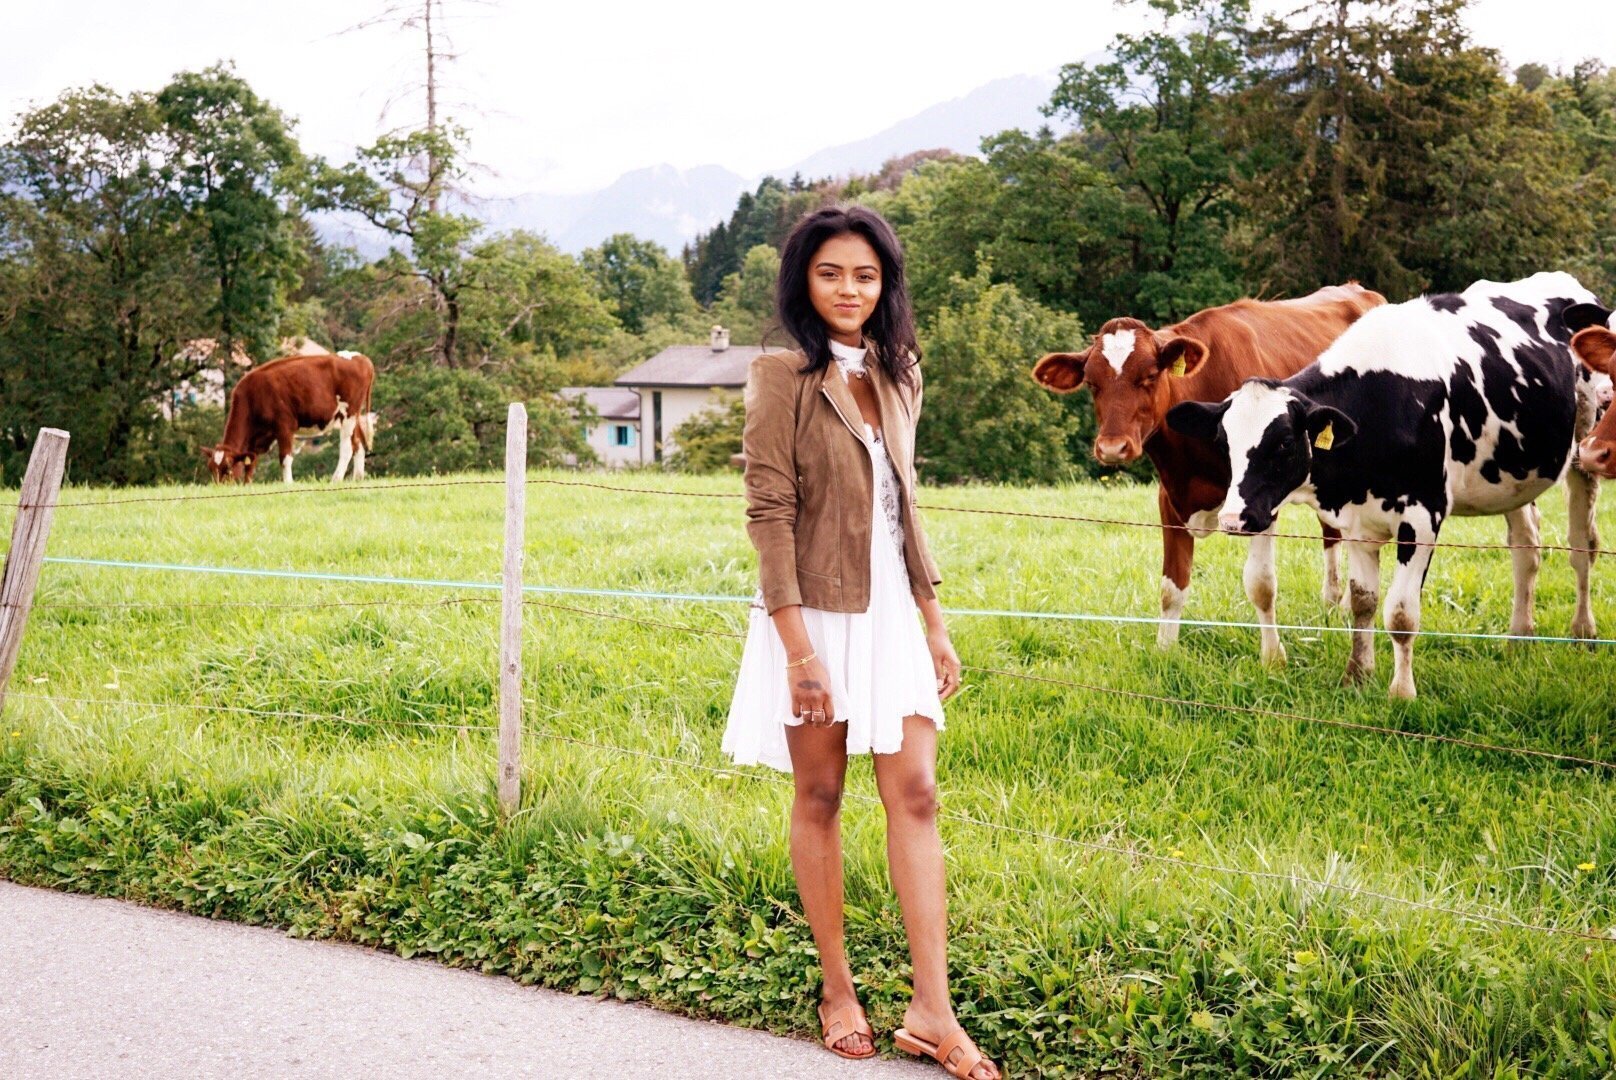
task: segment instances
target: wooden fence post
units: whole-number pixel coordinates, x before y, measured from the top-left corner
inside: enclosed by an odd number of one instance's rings
[[[506,510],[503,572],[499,694],[500,716],[498,743],[498,796],[502,811],[508,817],[518,809],[520,798],[522,711],[521,695],[522,687],[523,571],[525,535],[525,502],[527,459],[527,416],[524,403],[509,404],[506,447]]]
[[[64,473],[70,436],[66,431],[44,427],[39,432],[31,453],[21,488],[18,508],[0,582],[0,712],[4,707],[7,687],[16,662],[38,579]]]

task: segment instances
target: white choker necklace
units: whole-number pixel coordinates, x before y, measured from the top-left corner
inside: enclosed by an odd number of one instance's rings
[[[833,340],[828,342],[833,356],[845,372],[860,375],[866,371],[866,361],[867,347],[854,348]]]

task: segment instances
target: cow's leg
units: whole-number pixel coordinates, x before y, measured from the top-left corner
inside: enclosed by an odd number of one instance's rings
[[[1574,465],[1566,473],[1569,518],[1568,543],[1574,549],[1569,556],[1576,578],[1576,608],[1571,627],[1571,637],[1592,638],[1598,634],[1589,599],[1589,571],[1599,547],[1595,518],[1598,494],[1598,480]]]
[[[354,429],[357,423],[357,417],[346,417],[340,423],[338,436],[339,454],[338,461],[333,478],[333,483],[342,481],[346,473],[353,455]]]
[[[365,465],[366,449],[364,444],[361,440],[353,449],[353,478],[356,482],[365,479]]]
[[[1339,530],[1321,522],[1321,529],[1323,537],[1323,551],[1324,573],[1321,591],[1321,597],[1326,606],[1342,605],[1346,595],[1341,585],[1341,534]]]
[[[1509,634],[1520,637],[1530,637],[1535,633],[1534,621],[1535,593],[1541,560],[1540,549],[1540,515],[1534,504],[1528,504],[1506,513],[1507,543],[1510,547],[1514,574],[1513,605]]]
[[[1276,628],[1275,603],[1277,588],[1274,554],[1275,538],[1272,534],[1277,523],[1268,530],[1252,536],[1243,575],[1243,582],[1247,596],[1256,609],[1260,628],[1262,662],[1275,666],[1283,666],[1286,662],[1286,653]]]
[[[1348,563],[1348,594],[1353,623],[1352,645],[1344,680],[1348,684],[1359,683],[1368,678],[1375,666],[1373,621],[1379,593],[1379,543],[1349,536],[1345,544]]]
[[[286,428],[277,432],[276,440],[277,452],[282,463],[283,482],[287,484],[293,484],[292,465],[293,457],[296,451],[295,442],[295,428]]]
[[[1412,510],[1399,527],[1397,550],[1397,566],[1387,593],[1384,622],[1392,637],[1394,652],[1394,674],[1389,687],[1389,696],[1395,699],[1413,700],[1416,696],[1412,665],[1414,639],[1420,628],[1422,587],[1433,553],[1436,529],[1429,515],[1415,515]]]
[[[1161,621],[1158,627],[1158,647],[1166,649],[1176,644],[1179,636],[1180,620],[1186,600],[1193,561],[1194,539],[1173,507],[1164,489],[1158,488],[1158,506],[1163,535],[1163,574],[1161,586]]]

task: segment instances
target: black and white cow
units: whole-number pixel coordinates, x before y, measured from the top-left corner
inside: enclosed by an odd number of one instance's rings
[[[1287,380],[1251,379],[1218,404],[1184,403],[1169,412],[1168,424],[1183,434],[1213,439],[1232,465],[1230,488],[1218,521],[1222,530],[1260,533],[1273,530],[1282,503],[1295,500],[1312,506],[1348,540],[1349,596],[1355,630],[1346,679],[1360,681],[1374,669],[1372,622],[1379,588],[1379,546],[1397,541],[1397,566],[1386,598],[1385,627],[1393,633],[1395,667],[1390,696],[1413,699],[1412,646],[1420,624],[1420,590],[1443,523],[1449,516],[1505,515],[1516,574],[1511,634],[1531,635],[1540,537],[1535,499],[1565,475],[1568,485],[1571,547],[1593,548],[1596,481],[1571,465],[1578,439],[1593,422],[1596,389],[1568,345],[1565,310],[1595,298],[1565,273],[1541,273],[1514,283],[1479,282],[1459,294],[1433,295],[1368,311],[1311,365]],[[1592,638],[1596,630],[1588,599],[1589,553],[1572,554],[1578,593],[1572,634]]]

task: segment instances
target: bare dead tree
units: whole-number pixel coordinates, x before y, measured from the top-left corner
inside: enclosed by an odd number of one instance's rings
[[[409,82],[388,99],[382,110],[382,120],[398,102],[420,91],[425,97],[425,122],[423,130],[435,135],[443,135],[440,107],[444,102],[444,81],[447,68],[460,57],[449,31],[450,21],[467,16],[471,8],[494,8],[496,0],[390,0],[381,11],[341,32],[348,33],[386,26],[398,31],[419,33],[424,79]],[[443,191],[430,192],[429,211],[439,213]],[[442,175],[437,162],[427,161],[427,175]],[[392,131],[415,130],[414,125],[406,124]]]

